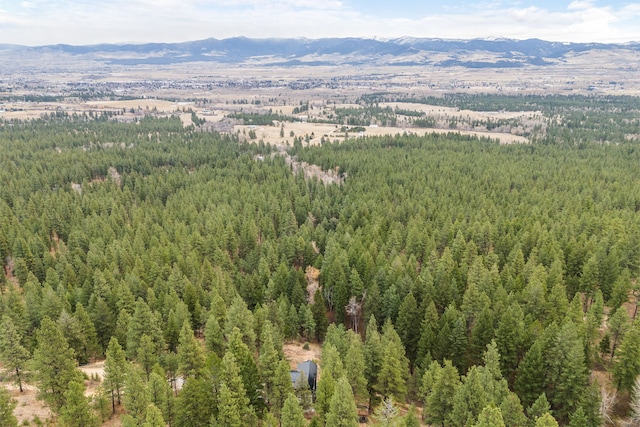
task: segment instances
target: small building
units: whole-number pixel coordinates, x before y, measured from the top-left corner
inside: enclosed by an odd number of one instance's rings
[[[299,363],[297,366],[298,370],[291,370],[290,375],[293,386],[298,382],[301,376],[307,380],[308,385],[311,392],[315,394],[317,386],[317,373],[318,371],[316,363],[308,359],[307,361]]]

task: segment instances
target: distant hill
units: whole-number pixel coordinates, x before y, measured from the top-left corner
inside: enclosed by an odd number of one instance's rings
[[[0,45],[0,57],[18,59],[23,56],[33,59],[41,56],[49,58],[56,55],[117,65],[133,65],[152,64],[161,65],[194,62],[211,62],[231,64],[248,64],[282,66],[307,65],[427,65],[444,67],[457,66],[472,68],[510,68],[531,65],[545,66],[562,62],[565,57],[593,50],[622,50],[640,53],[640,43],[619,44],[550,42],[537,39],[520,40],[504,39],[491,39],[455,40],[412,38],[383,39],[343,38],[306,39],[253,39],[241,37],[220,40],[214,39],[177,43],[121,44],[107,44],[76,46],[63,44],[37,47],[30,47],[15,45]]]

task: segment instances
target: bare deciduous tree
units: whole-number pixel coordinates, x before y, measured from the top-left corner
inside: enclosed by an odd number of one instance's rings
[[[366,291],[365,291],[360,302],[358,302],[355,296],[350,297],[348,305],[345,308],[347,315],[350,316],[354,330],[358,334],[358,327],[362,311],[362,307],[366,296]]]
[[[616,400],[617,396],[617,392],[615,390],[611,391],[607,390],[606,387],[601,387],[601,394],[600,413],[603,421],[603,425],[615,425],[615,424],[611,417]]]
[[[636,379],[630,395],[630,416],[629,420],[627,424],[630,427],[636,427],[640,426],[640,377],[637,377]]]

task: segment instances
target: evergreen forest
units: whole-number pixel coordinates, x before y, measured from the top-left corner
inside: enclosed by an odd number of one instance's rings
[[[116,123],[108,118],[52,114],[36,120],[0,122],[0,364],[0,378],[14,395],[31,386],[53,413],[51,419],[22,425],[92,427],[116,419],[124,427],[358,426],[360,420],[376,426],[511,427],[640,425],[640,320],[636,320],[640,294],[640,144],[629,134],[639,134],[637,113],[621,107],[634,104],[627,98],[606,98],[596,107],[590,99],[550,99],[549,124],[531,144],[503,145],[491,139],[454,133],[359,138],[340,143],[305,146],[298,140],[288,151],[299,160],[338,172],[345,182],[331,185],[293,172],[280,151],[262,142],[242,143],[236,135],[202,131],[175,118],[146,117],[134,123]],[[284,345],[291,342],[320,347],[318,387],[312,391],[304,381],[292,382]],[[104,375],[94,393],[85,393],[89,379],[76,367],[104,359]],[[0,386],[0,426],[18,426],[11,395]],[[498,98],[462,98],[454,102],[494,106]],[[504,98],[503,105],[532,100]]]

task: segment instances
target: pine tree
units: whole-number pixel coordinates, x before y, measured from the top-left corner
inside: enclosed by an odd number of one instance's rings
[[[180,332],[179,343],[177,348],[178,352],[178,373],[181,374],[185,377],[197,377],[203,374],[205,365],[205,359],[203,350],[200,344],[194,335],[189,322],[185,321]]]
[[[140,337],[140,342],[138,345],[136,357],[137,361],[143,369],[147,380],[154,365],[158,364],[159,358],[155,351],[155,346],[151,339],[148,335],[144,334]]]
[[[315,409],[320,419],[324,421],[330,409],[330,405],[335,389],[335,379],[330,375],[321,375],[317,385],[315,407]]]
[[[301,304],[298,311],[300,319],[299,320],[302,330],[302,337],[308,341],[312,341],[315,337],[316,325],[312,311],[310,305],[306,304]]]
[[[102,385],[97,387],[93,396],[91,403],[91,405],[98,418],[100,423],[104,423],[111,416],[112,412],[110,397]]]
[[[21,337],[25,337],[29,327],[27,316],[27,308],[25,305],[25,300],[22,294],[14,287],[11,285],[0,301],[0,307],[3,307],[4,315],[8,316],[11,320],[18,333]]]
[[[587,427],[599,427],[603,425],[604,412],[601,400],[603,398],[601,390],[597,380],[591,383],[583,392],[579,404],[579,408],[581,408],[585,417]]]
[[[578,408],[570,417],[569,427],[586,427],[588,426],[587,422],[587,418],[585,414],[583,409],[579,406]]]
[[[326,425],[334,427],[357,427],[358,425],[357,409],[351,389],[351,387],[346,377],[342,377],[337,381],[333,395],[331,399],[329,411],[326,416]]]
[[[220,387],[217,398],[218,400],[218,413],[217,420],[214,425],[216,427],[242,427],[245,425],[241,417],[241,413],[239,405],[232,392],[225,382]]]
[[[297,379],[293,385],[294,393],[300,404],[304,410],[309,410],[313,405],[313,398],[312,393],[310,389],[308,380],[303,375],[299,375]]]
[[[60,314],[56,322],[60,330],[63,334],[70,347],[74,350],[74,353],[79,364],[84,364],[88,362],[88,358],[84,358],[83,350],[86,346],[86,337],[82,333],[78,319],[68,313],[65,308]]]
[[[320,365],[324,375],[330,375],[335,381],[346,374],[340,354],[336,347],[330,342],[326,341],[322,349],[322,355]]]
[[[435,381],[439,374],[439,372],[442,368],[438,362],[433,361],[425,370],[422,376],[421,381],[419,387],[419,396],[422,402],[425,408],[427,399],[432,392]]]
[[[128,340],[127,339],[127,333],[129,326],[131,322],[131,315],[125,310],[120,310],[119,314],[118,314],[113,335],[117,339],[121,346],[123,350],[125,350],[126,354],[129,354],[126,348]],[[131,351],[131,356],[135,355],[135,352]]]
[[[103,383],[106,391],[110,394],[112,405],[112,411],[115,415],[115,409],[116,401],[119,406],[121,403],[121,398],[124,387],[127,366],[125,353],[120,346],[116,337],[112,337],[109,343],[106,353],[106,359],[104,365],[104,378]]]
[[[146,415],[146,409],[149,403],[149,397],[147,389],[147,384],[144,378],[144,373],[136,364],[130,364],[127,366],[124,386],[123,403],[126,410],[129,415],[132,416],[137,423],[143,423]]]
[[[377,381],[376,390],[384,396],[392,396],[399,401],[403,401],[408,390],[407,386],[407,382],[409,378],[409,362],[405,355],[401,340],[390,321],[387,321],[383,329],[383,333],[381,341],[383,348],[382,366]]]
[[[46,316],[42,321],[40,329],[36,333],[37,346],[34,352],[33,362],[39,389],[39,398],[43,400],[56,412],[65,404],[65,394],[71,382],[80,380],[81,374],[77,369],[73,350],[69,346],[62,333],[55,323]]]
[[[287,313],[285,324],[285,338],[293,340],[299,339],[300,324],[299,319],[298,313],[295,307],[295,305],[291,304]]]
[[[149,379],[147,387],[149,399],[150,403],[154,405],[154,407],[160,410],[164,420],[165,419],[170,423],[172,416],[171,410],[173,403],[168,401],[174,397],[170,386],[167,381],[160,367],[156,367],[152,372]]]
[[[315,331],[317,340],[320,342],[324,340],[325,334],[328,326],[327,311],[325,300],[321,290],[319,288],[314,295],[314,301],[311,307],[315,324]]]
[[[416,361],[418,350],[418,344],[420,337],[420,329],[415,326],[423,319],[420,319],[417,303],[413,293],[409,292],[400,305],[398,313],[397,326],[397,331],[402,341],[408,358],[412,363]]]
[[[494,314],[490,307],[485,307],[479,314],[473,327],[469,341],[470,360],[471,364],[479,364],[480,358],[487,346],[494,338]]]
[[[616,386],[619,391],[631,391],[633,387],[636,378],[640,373],[640,323],[636,322],[622,340],[618,354],[613,367],[613,379]]]
[[[576,410],[584,390],[588,384],[588,375],[585,364],[583,344],[577,335],[576,329],[572,321],[566,321],[562,326],[556,338],[554,347],[551,351],[551,381],[553,385],[553,392],[551,396],[555,416],[562,420],[567,420],[569,415]]]
[[[423,368],[427,366],[431,358],[432,350],[436,337],[438,325],[438,312],[432,300],[427,307],[420,327],[420,337],[418,343],[418,350],[416,363]]]
[[[413,405],[412,404],[403,419],[403,424],[401,424],[401,427],[420,427],[420,422],[417,410],[415,406]]]
[[[525,329],[522,310],[518,303],[514,301],[505,311],[500,320],[499,325],[496,331],[496,340],[501,357],[502,369],[505,378],[512,380],[515,374],[515,371],[519,361],[519,355],[524,339],[524,333]]]
[[[378,376],[382,365],[382,361],[384,354],[384,349],[382,346],[380,334],[377,329],[377,325],[375,316],[371,316],[366,328],[366,336],[364,346],[365,368],[365,373],[370,395],[371,397],[374,388],[378,381]]]
[[[307,423],[302,410],[295,395],[290,394],[285,401],[282,411],[281,420],[281,427],[301,427],[306,425]]]
[[[604,298],[601,290],[599,288],[595,293],[595,297],[592,303],[587,312],[587,318],[591,325],[590,327],[593,329],[597,329],[601,326],[603,318],[604,312]]]
[[[17,403],[11,396],[7,390],[3,387],[0,387],[0,425],[7,427],[18,427],[18,422],[16,418],[13,413]]]
[[[448,339],[448,344],[449,342],[447,357],[451,359],[460,372],[463,372],[467,370],[467,362],[465,356],[468,343],[466,322],[463,315],[461,315],[456,318],[451,327]]]
[[[228,351],[222,359],[221,374],[221,384],[218,408],[220,413],[218,421],[224,420],[225,423],[232,418],[226,418],[225,414],[234,417],[237,415],[240,425],[251,425],[252,421],[255,416],[253,409],[249,404],[249,400],[246,395],[245,389],[235,357],[232,352]],[[223,389],[225,389],[225,393],[223,396]]]
[[[80,334],[84,337],[83,344],[80,348],[79,360],[88,362],[93,357],[102,352],[99,346],[96,330],[94,325],[89,315],[82,304],[77,304],[74,316],[77,320],[79,328]]]
[[[281,427],[280,425],[280,421],[275,415],[270,412],[267,412],[262,421],[262,427]],[[318,420],[318,417],[313,418]]]
[[[124,427],[139,427],[140,423],[130,415],[129,414],[125,414],[120,417],[121,426]]]
[[[205,346],[208,351],[212,351],[216,353],[219,357],[222,357],[224,353],[224,336],[216,315],[211,313],[206,323],[204,331],[205,341]]]
[[[258,413],[262,413],[265,406],[261,394],[262,385],[259,372],[253,355],[246,344],[242,340],[242,335],[238,329],[234,328],[229,338],[228,347],[228,351],[233,354],[237,363],[242,381],[244,385],[246,395],[251,405]]]
[[[609,330],[611,345],[610,351],[612,360],[615,356],[615,353],[619,345],[626,334],[630,327],[630,319],[626,307],[619,307],[610,317],[608,322],[609,326]]]
[[[490,404],[495,404],[485,389],[486,385],[480,369],[476,366],[472,366],[469,370],[462,383],[456,390],[453,400],[453,407],[449,416],[452,426],[461,427],[474,424],[485,407]]]
[[[544,392],[538,398],[527,410],[527,415],[530,421],[534,424],[538,418],[546,414],[551,414],[551,408],[549,403]]]
[[[542,342],[536,341],[530,348],[523,359],[520,363],[518,369],[514,388],[522,400],[524,406],[530,406],[540,395],[544,391],[545,385],[545,365],[542,354]]]
[[[281,359],[277,367],[273,384],[274,388],[273,389],[274,393],[271,397],[270,403],[272,411],[277,414],[280,414],[283,405],[288,395],[294,392],[290,376],[290,369],[289,364],[285,359]]]
[[[147,335],[153,344],[154,348],[154,354],[158,355],[164,350],[165,344],[164,339],[157,317],[150,309],[146,302],[139,298],[135,305],[135,310],[128,323],[126,333],[126,353],[129,358],[133,359],[136,355],[143,335]]]
[[[261,382],[264,386],[263,390],[265,400],[271,411],[278,414],[288,394],[293,391],[289,374],[289,369],[288,364],[285,360],[281,360],[275,348],[273,340],[274,331],[270,322],[266,322],[263,329],[262,346],[261,344],[258,366],[261,378]]]
[[[97,419],[91,408],[89,400],[84,393],[85,386],[80,382],[76,381],[71,381],[65,394],[65,402],[60,411],[60,421],[62,426],[67,427],[92,427],[97,425]]]
[[[489,405],[483,409],[478,418],[478,422],[473,426],[478,427],[504,427],[505,423],[502,416],[501,410],[493,405]]]
[[[225,336],[229,336],[236,326],[243,334],[243,340],[252,351],[254,351],[256,339],[254,328],[254,320],[253,313],[248,308],[246,303],[240,296],[236,296],[233,301],[227,312],[227,316],[224,328]]]
[[[192,377],[187,379],[177,399],[176,406],[175,427],[200,427],[209,425],[213,415],[216,410],[216,401],[214,398],[213,388],[210,382],[202,378],[194,378]]]
[[[349,331],[349,348],[346,355],[346,361],[348,362],[345,367],[347,378],[352,387],[352,390],[356,401],[368,401],[368,392],[365,371],[365,364],[363,344],[359,334]]]
[[[457,369],[452,365],[451,361],[445,360],[443,367],[436,372],[435,378],[433,378],[433,385],[431,389],[431,393],[427,396],[425,410],[426,418],[429,423],[444,426],[449,421],[449,416],[453,409],[453,405],[454,397],[459,386],[460,381]]]
[[[169,312],[164,330],[164,337],[169,351],[174,353],[177,349],[178,342],[181,325],[176,314],[176,310],[172,308]]]
[[[142,423],[141,427],[165,427],[166,424],[161,411],[151,402],[146,409],[146,414],[144,423]]]
[[[525,416],[523,406],[521,405],[520,400],[516,394],[510,391],[500,405],[500,408],[505,425],[511,427],[527,427],[528,423],[527,417]]]
[[[21,393],[23,392],[24,368],[26,363],[30,356],[28,350],[21,345],[22,338],[19,333],[12,320],[8,315],[2,316],[2,321],[0,328],[3,332],[0,335],[0,359],[10,375],[14,376],[15,382],[18,386]]]
[[[343,359],[345,357],[349,347],[349,340],[348,336],[347,331],[343,325],[330,324],[325,335],[324,345],[332,345],[338,352],[340,358]]]
[[[500,358],[495,341],[493,341],[487,345],[487,350],[483,356],[484,366],[478,367],[481,380],[484,384],[485,390],[490,403],[499,406],[508,396],[510,392],[507,381],[502,376],[500,368]]]
[[[629,291],[631,287],[631,277],[629,269],[624,269],[618,277],[618,278],[613,285],[613,287],[610,298],[607,305],[609,306],[611,311],[617,310],[622,304],[628,301],[629,297]]]
[[[535,423],[535,427],[558,427],[558,424],[556,420],[548,413],[546,413],[536,419]]]

